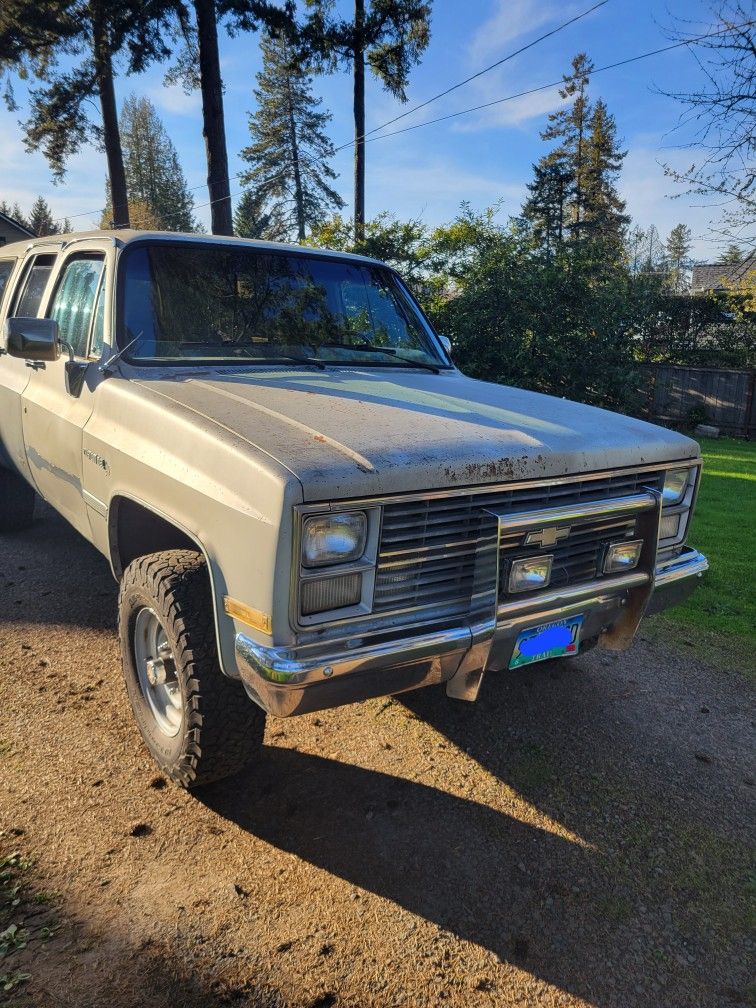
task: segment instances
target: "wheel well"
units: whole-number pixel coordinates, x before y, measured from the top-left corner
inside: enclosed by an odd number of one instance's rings
[[[137,557],[161,551],[179,549],[200,550],[198,543],[172,523],[140,504],[127,498],[117,498],[111,502],[109,520],[109,534],[112,569],[119,582],[124,570]]]

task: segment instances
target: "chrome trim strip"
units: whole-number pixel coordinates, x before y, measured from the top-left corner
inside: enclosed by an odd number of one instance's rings
[[[106,504],[85,489],[82,489],[82,495],[85,503],[103,517],[107,517],[108,513],[108,509]]]
[[[477,484],[471,486],[449,487],[426,491],[410,492],[390,496],[358,498],[339,501],[322,501],[296,505],[297,510],[302,514],[335,510],[341,511],[355,508],[440,499],[545,487],[648,473],[659,473],[680,468],[702,467],[701,457],[690,459],[673,461],[644,466],[630,466],[623,468],[568,475],[541,480],[535,479],[505,483]]]
[[[651,579],[648,573],[641,571],[636,571],[614,578],[603,578],[577,585],[540,593],[527,600],[521,598],[500,604],[497,609],[497,617],[511,617],[554,605],[562,605],[582,599],[592,602],[591,596],[599,597],[615,592],[648,584]]]
[[[697,550],[691,549],[676,557],[669,559],[657,567],[655,579],[655,588],[661,588],[685,578],[696,576],[700,577],[710,568],[707,558]]]
[[[505,533],[555,524],[568,523],[575,520],[634,513],[654,507],[655,499],[652,493],[644,493],[616,498],[611,498],[564,507],[552,507],[521,512],[498,514],[500,530]]]

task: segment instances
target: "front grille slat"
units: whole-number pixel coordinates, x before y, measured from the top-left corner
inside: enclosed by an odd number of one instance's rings
[[[482,514],[486,509],[510,513],[615,498],[642,492],[647,487],[661,489],[665,473],[660,472],[627,474],[544,487],[528,487],[515,490],[500,489],[417,501],[404,501],[385,505],[376,575],[373,613],[382,615],[410,609],[418,620],[431,608],[440,615],[457,616],[470,610],[474,581],[475,548]],[[596,578],[604,544],[634,535],[635,518],[604,516],[572,521],[570,536],[551,547],[523,546],[523,532],[504,535],[500,553],[500,591],[505,592],[511,559],[553,553],[552,587],[576,584]]]

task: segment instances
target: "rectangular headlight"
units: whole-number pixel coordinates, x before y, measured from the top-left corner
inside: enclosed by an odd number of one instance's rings
[[[509,593],[529,591],[545,587],[549,584],[553,559],[553,555],[544,555],[539,557],[516,560],[512,562],[509,575],[508,588]]]
[[[639,562],[643,540],[632,541],[616,543],[609,546],[605,556],[603,569],[606,574],[623,572],[634,569]]]
[[[671,470],[666,473],[662,494],[664,505],[674,505],[681,502],[685,495],[689,481],[691,472],[690,468]]]
[[[367,519],[364,512],[348,512],[340,514],[327,514],[308,517],[304,521],[302,533],[302,564],[308,568],[347,563],[359,559],[364,552],[367,532]]]

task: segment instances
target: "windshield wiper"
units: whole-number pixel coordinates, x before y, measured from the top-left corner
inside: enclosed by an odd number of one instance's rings
[[[439,374],[439,367],[428,362],[420,361],[402,356],[393,348],[384,347],[369,343],[352,344],[338,343],[321,343],[318,348],[353,350],[358,352],[373,353],[381,353],[391,356],[395,361],[400,362],[405,366],[418,367]]]

